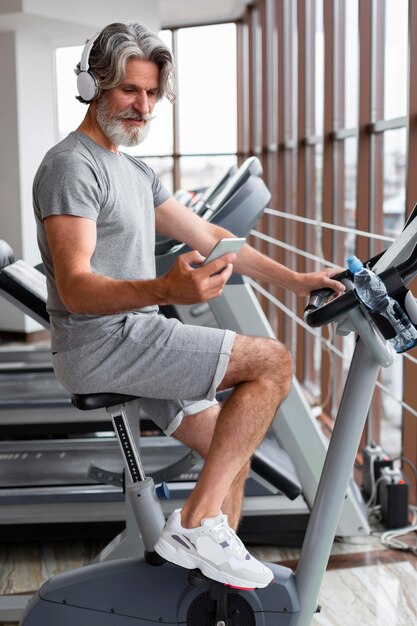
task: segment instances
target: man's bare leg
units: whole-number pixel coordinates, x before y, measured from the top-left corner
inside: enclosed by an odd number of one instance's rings
[[[181,516],[183,528],[193,528],[198,527],[202,519],[218,515],[232,485],[240,473],[248,463],[251,456],[262,440],[275,414],[277,408],[290,390],[292,371],[292,363],[290,355],[283,345],[269,338],[237,336],[227,371],[219,389],[235,388],[223,406],[218,417],[204,467],[196,487],[184,505]]]
[[[220,409],[218,405],[189,416],[185,416],[177,430],[173,433],[173,437],[177,439],[200,454],[205,459],[206,459],[211,443]],[[250,467],[250,461],[242,469],[236,477],[223,502],[221,508],[222,512],[227,515],[229,524],[236,531],[240,519],[243,501],[245,483]]]
[[[242,468],[234,480],[221,506],[221,509],[223,513],[227,514],[229,526],[236,531],[240,522],[242,509],[243,505],[245,484],[247,479],[250,468],[250,461],[248,461]]]

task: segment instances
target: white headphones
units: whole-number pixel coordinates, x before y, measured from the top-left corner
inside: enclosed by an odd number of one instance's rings
[[[100,33],[96,32],[88,39],[82,53],[80,64],[80,72],[77,77],[77,87],[79,94],[84,101],[90,102],[98,96],[99,90],[98,82],[94,74],[89,71],[89,58],[91,50]]]

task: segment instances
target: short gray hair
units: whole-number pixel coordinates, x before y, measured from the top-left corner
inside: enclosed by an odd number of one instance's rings
[[[120,84],[124,78],[128,59],[134,57],[153,62],[158,66],[160,72],[159,79],[158,100],[165,96],[171,102],[175,101],[174,82],[174,65],[172,53],[162,40],[153,32],[143,25],[138,23],[112,23],[103,29],[95,41],[90,53],[88,62],[89,70],[96,78],[99,88],[98,98],[102,95],[103,91],[111,89]],[[75,69],[76,75],[80,73],[80,62]],[[78,95],[77,99],[84,103],[89,104]]]

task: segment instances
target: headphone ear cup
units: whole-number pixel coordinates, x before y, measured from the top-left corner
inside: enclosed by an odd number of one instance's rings
[[[77,77],[77,87],[79,94],[84,101],[89,102],[93,100],[97,97],[99,92],[99,88],[97,80],[93,74],[87,71],[81,71]]]

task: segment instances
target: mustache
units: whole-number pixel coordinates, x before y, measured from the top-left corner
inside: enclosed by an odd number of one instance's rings
[[[133,119],[139,121],[151,122],[156,116],[149,114],[143,114],[136,112],[131,109],[127,109],[120,112],[113,117],[116,119]]]

